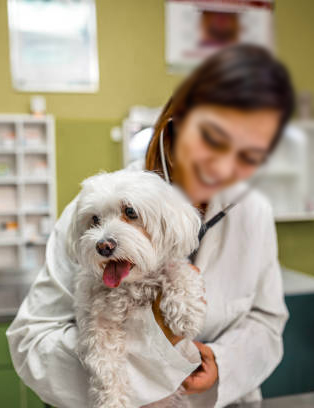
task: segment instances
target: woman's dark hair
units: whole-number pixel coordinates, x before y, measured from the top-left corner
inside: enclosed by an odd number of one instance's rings
[[[284,127],[294,111],[294,92],[289,73],[283,64],[277,60],[274,56],[262,47],[250,45],[239,45],[224,49],[208,59],[197,68],[180,86],[166,104],[154,128],[154,133],[146,154],[146,169],[157,171],[162,170],[159,148],[159,140],[161,132],[164,131],[164,146],[167,165],[171,174],[171,154],[174,141],[173,123],[171,120],[180,120],[192,109],[197,106],[209,104],[235,108],[242,110],[274,109],[280,111],[281,119],[271,147],[272,150],[277,143]]]

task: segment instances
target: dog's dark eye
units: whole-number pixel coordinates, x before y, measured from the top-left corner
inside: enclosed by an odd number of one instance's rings
[[[98,225],[99,225],[100,221],[99,217],[95,215],[92,217],[93,223],[95,226]]]
[[[124,211],[126,216],[130,219],[137,219],[138,217],[137,213],[135,211],[132,207],[125,207],[125,210]]]

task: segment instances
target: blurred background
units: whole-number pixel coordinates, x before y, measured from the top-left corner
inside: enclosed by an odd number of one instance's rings
[[[314,105],[314,53],[314,4],[313,0],[276,0],[275,5],[272,1],[224,0],[183,1],[177,0],[0,0],[0,407],[43,407],[43,403],[19,381],[11,364],[4,332],[44,260],[45,244],[56,218],[79,191],[79,182],[100,170],[114,171],[143,156],[151,135],[151,129],[162,107],[184,75],[203,59],[220,48],[236,42],[252,42],[269,48],[288,66],[296,86],[298,101],[294,119],[285,131],[285,137],[268,166],[262,171],[260,187],[269,198],[274,208],[287,305],[291,316],[285,332],[285,356],[283,362],[263,386],[263,395],[269,397],[314,392]]]

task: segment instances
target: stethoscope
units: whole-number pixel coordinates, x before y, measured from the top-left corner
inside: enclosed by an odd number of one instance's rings
[[[248,188],[241,193],[233,202],[229,204],[207,221],[202,224],[198,236],[199,244],[204,237],[208,230],[212,228],[226,216],[230,211],[232,209],[251,191],[252,183]],[[164,150],[164,130],[162,130],[160,134],[159,143],[160,152],[162,168],[165,180],[169,184],[171,184],[166,162]],[[193,261],[197,253],[198,249],[196,249],[188,258]]]

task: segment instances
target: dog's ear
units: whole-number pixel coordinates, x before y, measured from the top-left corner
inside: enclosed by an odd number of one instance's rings
[[[81,182],[81,190],[75,200],[75,208],[73,213],[71,219],[67,234],[66,245],[66,250],[68,255],[73,262],[77,262],[78,260],[79,250],[78,246],[80,237],[84,232],[84,226],[79,216],[79,211],[82,205],[82,200],[87,194],[96,190],[100,180],[107,174],[103,171],[85,179]]]
[[[161,218],[161,227],[164,237],[164,250],[168,250],[171,257],[178,257],[180,258],[189,256],[198,246],[199,242],[198,239],[198,235],[201,225],[201,221],[198,212],[187,200],[182,194],[177,191],[175,195],[171,196],[171,201],[170,205],[164,206],[165,211],[163,211]]]
[[[79,236],[80,236],[77,217],[78,211],[79,199],[79,195],[76,200],[74,211],[71,217],[70,223],[68,229],[66,239],[66,251],[68,255],[72,262],[77,263],[78,261],[77,257],[78,251],[78,246]]]
[[[66,244],[66,250],[69,257],[74,263],[78,262],[78,258],[79,250],[78,245],[80,237],[84,231],[82,231],[82,224],[79,219],[78,215],[81,204],[82,195],[87,194],[91,190],[93,190],[95,182],[99,176],[103,175],[105,173],[99,173],[98,175],[89,177],[85,179],[81,182],[81,190],[75,200],[75,207],[72,215],[67,233]]]

